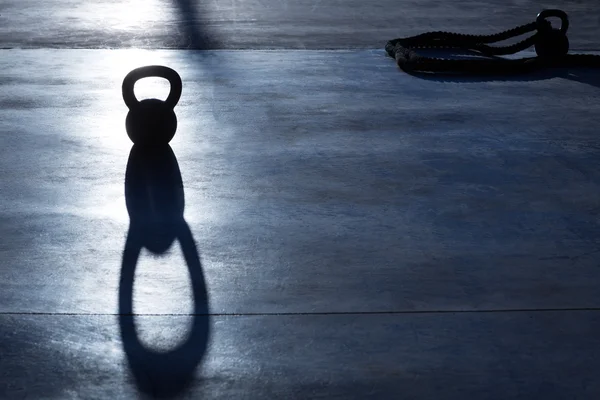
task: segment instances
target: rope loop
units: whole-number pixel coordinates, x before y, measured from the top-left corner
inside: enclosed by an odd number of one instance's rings
[[[568,16],[563,10],[549,9],[541,11],[534,22],[491,35],[471,35],[447,32],[430,32],[407,38],[399,38],[388,41],[385,48],[388,55],[396,60],[397,65],[403,70],[410,73],[458,73],[481,74],[505,74],[524,73],[544,68],[561,66],[597,68],[600,64],[600,55],[568,54],[569,42],[566,33],[569,27]],[[414,49],[457,49],[476,53],[481,57],[473,59],[450,59],[427,57],[418,54]],[[498,56],[515,54],[534,45],[537,56],[518,59],[507,59]],[[533,35],[515,44],[504,46],[492,46],[492,44],[526,34],[535,31]],[[555,17],[561,20],[561,28],[553,28],[548,18]]]

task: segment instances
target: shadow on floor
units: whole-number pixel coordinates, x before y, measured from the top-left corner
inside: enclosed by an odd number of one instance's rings
[[[589,68],[575,68],[571,69],[549,69],[521,75],[508,75],[504,76],[498,75],[476,76],[447,74],[411,73],[409,74],[421,79],[439,82],[472,83],[499,81],[510,82],[525,82],[546,80],[556,78],[561,78],[570,80],[600,88],[600,74],[598,70]]]
[[[126,172],[125,189],[127,207],[130,217],[130,225],[123,255],[119,292],[119,321],[124,351],[137,386],[140,391],[154,397],[173,397],[185,391],[193,380],[196,369],[200,364],[206,350],[209,334],[208,297],[199,254],[189,227],[183,217],[184,205],[184,189],[177,160],[169,145],[146,148],[134,145],[130,154]],[[133,291],[135,271],[142,247],[156,255],[165,254],[175,241],[179,241],[190,275],[194,304],[191,329],[186,340],[168,352],[159,352],[148,348],[140,341],[135,325],[133,310]]]
[[[201,7],[201,1],[195,0],[174,0],[175,5],[179,16],[179,23],[181,24],[181,28],[186,37],[184,46],[189,49],[202,50],[215,49],[221,46],[214,36],[209,34],[206,29],[201,28],[200,24],[198,23],[197,19],[204,17],[208,20],[207,12]]]
[[[561,78],[570,80],[600,88],[600,70],[593,68],[548,68],[529,73],[501,75],[477,75],[445,73],[418,73],[404,72],[421,79],[440,82],[473,83],[498,81],[513,82],[525,82],[546,80],[556,78]],[[452,49],[451,51],[424,49],[419,52],[421,55],[429,57],[451,59],[464,59],[481,58],[479,53],[471,50]]]
[[[570,80],[600,88],[600,75],[598,70],[584,68],[579,69],[557,69],[540,71],[528,74],[518,75],[497,76],[493,75],[485,76],[476,76],[444,74],[432,74],[410,73],[414,76],[421,79],[440,82],[471,83],[501,81],[525,82],[545,80],[556,78],[561,78]]]

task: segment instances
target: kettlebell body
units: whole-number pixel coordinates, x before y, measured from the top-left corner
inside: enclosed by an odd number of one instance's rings
[[[552,28],[552,29],[545,31],[539,40],[535,44],[535,50],[538,56],[547,58],[556,57],[561,57],[567,54],[569,50],[569,41],[566,35],[565,35],[558,29]]]
[[[133,143],[142,146],[158,146],[168,144],[175,135],[177,127],[177,120],[174,109],[179,100],[182,90],[182,80],[175,70],[163,66],[148,66],[134,69],[125,77],[122,87],[123,99],[130,110],[126,118],[126,131]],[[137,100],[134,93],[134,86],[137,81],[146,77],[161,77],[166,79],[170,82],[171,90],[166,100],[153,99]]]
[[[537,55],[543,58],[556,58],[561,57],[567,54],[569,50],[569,41],[566,35],[569,25],[568,15],[563,10],[548,9],[539,13],[536,20],[538,41],[534,45]],[[554,28],[548,20],[549,17],[559,18],[561,22],[560,28]]]
[[[177,127],[177,119],[174,110],[166,105],[164,101],[157,99],[146,99],[139,102],[137,106],[130,110],[126,118],[126,127],[127,133],[132,142],[139,145],[159,145],[168,144],[175,135]]]

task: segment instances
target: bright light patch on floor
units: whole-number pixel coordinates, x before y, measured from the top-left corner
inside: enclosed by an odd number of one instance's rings
[[[141,101],[144,99],[152,98],[156,98],[162,100],[166,99],[170,91],[170,85],[168,81],[163,78],[153,77],[150,77],[139,80],[134,87],[134,92],[138,100]]]
[[[176,241],[166,254],[156,256],[143,249],[140,255],[136,268],[133,289],[133,311],[137,316],[135,322],[140,340],[146,347],[158,351],[168,351],[185,341],[190,331],[192,318],[185,315],[193,312],[194,305],[190,277],[179,243]],[[155,319],[142,316],[139,314],[185,314],[179,318],[173,319],[173,323],[166,328],[156,323]]]
[[[81,2],[75,13],[83,16],[96,15],[94,21],[106,28],[116,31],[124,31],[128,32],[135,29],[146,28],[156,29],[156,25],[164,20],[161,15],[164,11],[165,2],[157,0],[126,0],[112,3]]]

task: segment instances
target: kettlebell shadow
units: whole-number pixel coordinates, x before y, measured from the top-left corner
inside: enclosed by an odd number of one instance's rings
[[[146,146],[134,145],[131,150],[125,175],[125,193],[127,209],[130,217],[130,225],[123,253],[119,291],[119,322],[123,346],[130,369],[139,391],[153,397],[170,398],[185,392],[192,382],[206,350],[209,337],[209,314],[208,297],[199,254],[191,231],[184,218],[184,188],[178,163],[170,146],[166,144],[159,146]],[[194,305],[191,328],[185,340],[167,352],[160,352],[149,348],[141,342],[136,329],[133,311],[133,290],[135,270],[143,247],[158,256],[164,254],[178,240],[189,272]]]

